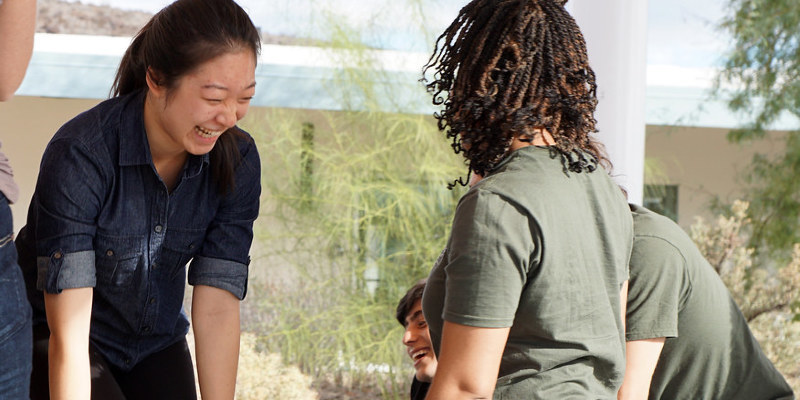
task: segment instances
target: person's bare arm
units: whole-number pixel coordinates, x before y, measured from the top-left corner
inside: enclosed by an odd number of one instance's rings
[[[510,328],[478,328],[445,321],[443,331],[441,349],[438,360],[437,372],[426,399],[432,400],[453,399],[491,399],[495,388],[500,364]]]
[[[618,400],[630,400],[647,399],[653,374],[665,342],[665,337],[658,338],[630,341],[626,345],[626,370],[622,386],[618,394]]]
[[[238,363],[240,332],[239,300],[232,294],[226,290],[204,285],[196,285],[193,292],[192,305],[192,321],[195,337],[195,350],[197,361],[198,377],[203,400],[234,399]]]
[[[0,61],[0,97],[0,101],[5,101],[11,98],[23,80],[32,53],[34,37],[36,13],[36,0],[3,0],[0,6]]]
[[[50,398],[54,400],[69,399],[90,399],[91,383],[89,353],[89,332],[92,306],[93,288],[64,289],[60,294],[44,294],[46,313],[50,333],[48,354],[49,366]]]
[[[628,292],[628,288],[629,280],[625,280],[621,286],[620,293],[620,308],[621,314],[620,312],[622,323],[622,332],[626,332],[626,327],[627,325],[626,320],[627,308]]]

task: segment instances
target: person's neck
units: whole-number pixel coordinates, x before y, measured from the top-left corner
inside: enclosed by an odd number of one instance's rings
[[[152,161],[157,173],[170,191],[173,189],[177,182],[179,174],[189,155],[184,149],[169,145],[170,137],[163,129],[156,119],[156,114],[152,108],[158,105],[153,103],[149,96],[145,99],[144,112],[144,126]]]
[[[509,148],[509,153],[524,147],[531,146],[551,146],[555,144],[555,142],[551,134],[546,129],[536,129],[533,135],[523,134],[518,134],[514,135],[512,142]]]

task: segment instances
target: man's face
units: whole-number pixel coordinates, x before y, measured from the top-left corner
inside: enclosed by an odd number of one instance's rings
[[[421,301],[417,300],[405,318],[405,332],[403,338],[403,342],[407,347],[407,353],[414,363],[414,367],[416,371],[416,377],[419,381],[426,382],[431,382],[435,374],[437,366],[437,361],[432,346],[427,324],[422,312],[421,305]]]

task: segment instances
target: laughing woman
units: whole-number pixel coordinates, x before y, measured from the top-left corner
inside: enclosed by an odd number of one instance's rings
[[[239,349],[239,300],[245,297],[253,223],[258,213],[260,189],[260,161],[252,138],[235,125],[246,113],[255,89],[255,66],[260,47],[259,34],[246,13],[232,0],[178,0],[155,15],[134,38],[118,69],[113,90],[114,97],[75,117],[57,132],[46,148],[26,225],[16,241],[34,312],[34,370],[31,383],[33,399],[102,399],[196,399],[192,361],[185,338],[190,324],[182,309],[188,261],[188,282],[193,285],[192,314],[200,389],[203,399],[233,399]]]

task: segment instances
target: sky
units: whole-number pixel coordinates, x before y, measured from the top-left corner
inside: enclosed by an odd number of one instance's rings
[[[441,32],[457,13],[466,0],[282,0],[237,0],[248,11],[255,24],[268,33],[301,36],[323,37],[330,32],[322,28],[328,19],[345,20],[359,31],[363,40],[370,45],[385,48],[424,52],[431,52],[434,34]],[[689,68],[709,68],[719,65],[728,40],[715,27],[724,15],[724,4],[729,0],[648,0],[648,65],[665,65]],[[134,9],[154,12],[168,4],[170,0],[79,0],[85,3],[108,5],[126,9]],[[416,3],[423,11],[415,10],[409,3]],[[575,2],[595,0],[571,0]]]

